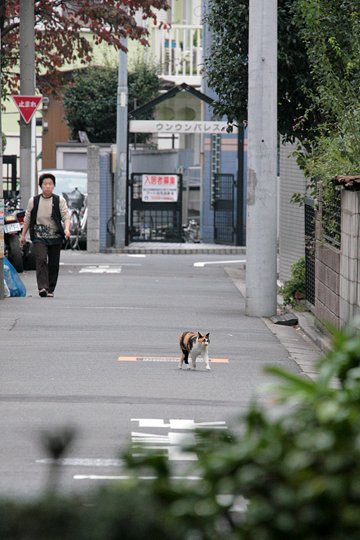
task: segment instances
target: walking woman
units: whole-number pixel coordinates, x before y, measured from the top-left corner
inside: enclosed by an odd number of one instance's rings
[[[36,274],[39,293],[40,297],[53,297],[58,278],[60,259],[60,255],[63,239],[70,237],[70,217],[68,208],[64,198],[53,193],[56,183],[56,179],[54,175],[50,173],[43,173],[39,178],[39,185],[42,191],[40,195],[30,198],[26,211],[22,233],[20,239],[21,245],[24,245],[27,232],[30,228],[30,237],[33,243],[36,263]],[[65,224],[63,229],[62,221]]]

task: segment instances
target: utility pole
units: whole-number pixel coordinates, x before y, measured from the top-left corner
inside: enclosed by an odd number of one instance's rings
[[[115,249],[124,249],[126,242],[126,220],[127,178],[127,154],[128,142],[127,138],[128,128],[128,87],[127,64],[127,53],[120,48],[119,53],[118,82],[117,95],[117,116],[116,139],[116,149],[117,153],[116,160],[115,206]],[[127,49],[128,41],[127,37],[122,38],[122,45]]]
[[[34,28],[35,24],[34,7],[34,0],[20,0],[20,95],[35,96],[35,33]],[[33,178],[35,163],[33,163],[32,138],[32,130],[35,129],[35,120],[28,124],[20,117],[20,184],[21,206],[25,209],[32,192],[33,187],[31,181]]]
[[[250,316],[267,317],[276,314],[277,298],[277,194],[277,25],[277,0],[250,0],[249,37],[248,136],[247,232],[246,248],[247,252],[246,277],[246,314]]]

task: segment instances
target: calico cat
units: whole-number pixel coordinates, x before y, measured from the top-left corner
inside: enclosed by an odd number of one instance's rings
[[[193,370],[196,368],[196,359],[199,355],[203,358],[207,370],[210,370],[209,360],[208,353],[208,346],[210,342],[209,335],[211,334],[202,335],[200,332],[184,331],[179,338],[179,343],[181,352],[181,356],[179,365],[179,369],[182,369],[183,363],[188,364],[188,357],[190,356],[192,363]]]

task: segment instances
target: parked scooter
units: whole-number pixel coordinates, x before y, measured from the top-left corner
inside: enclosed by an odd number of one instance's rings
[[[20,237],[23,226],[25,214],[25,210],[18,208],[18,204],[19,198],[16,197],[5,202],[4,233],[5,255],[18,272],[23,272],[23,270],[31,270],[35,269],[35,259],[31,242],[26,242],[22,249],[20,245]]]
[[[18,215],[18,211],[14,207],[15,204],[13,199],[6,202],[5,206],[4,227],[4,233],[5,255],[18,272],[23,272],[23,253],[21,248],[19,239],[22,227],[21,226]]]

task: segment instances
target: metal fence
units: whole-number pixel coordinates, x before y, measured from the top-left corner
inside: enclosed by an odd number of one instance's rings
[[[304,207],[305,209],[305,297],[307,301],[313,305],[315,305],[315,207],[314,200],[310,198],[306,198]]]
[[[214,174],[214,239],[216,244],[234,244],[235,238],[235,180],[233,174]]]
[[[322,223],[322,238],[327,243],[340,250],[341,240],[341,190],[337,189],[334,187],[331,199],[331,201],[322,202],[321,225]]]

